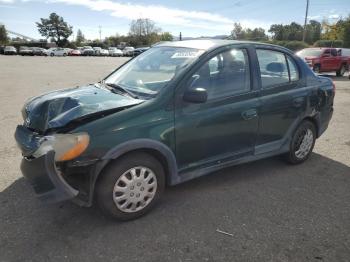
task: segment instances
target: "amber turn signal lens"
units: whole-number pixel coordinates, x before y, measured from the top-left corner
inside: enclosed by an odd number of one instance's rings
[[[78,135],[80,136],[76,136],[76,142],[73,147],[72,147],[61,155],[58,159],[57,161],[65,161],[73,159],[77,157],[83,153],[85,151],[89,144],[89,136],[87,135]]]

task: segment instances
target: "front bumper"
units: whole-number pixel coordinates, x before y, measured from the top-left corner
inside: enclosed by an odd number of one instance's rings
[[[55,165],[54,157],[55,155],[54,151],[47,152],[47,154],[35,159],[31,159],[23,158],[21,164],[21,170],[24,177],[26,177],[33,187],[36,194],[38,198],[44,202],[49,203],[54,203],[63,201],[68,200],[74,198],[78,195],[78,191],[72,187],[65,181],[60,173],[57,169]]]
[[[31,158],[32,153],[38,148],[39,144],[40,136],[33,132],[23,126],[18,126],[15,133],[15,139],[24,156],[21,163],[21,170],[24,177],[31,183],[38,198],[45,202],[50,203],[60,202],[74,198],[78,195],[79,191],[75,189],[67,183],[63,177],[61,172],[57,169],[54,158],[55,158],[55,151],[50,151],[46,154],[37,158]]]

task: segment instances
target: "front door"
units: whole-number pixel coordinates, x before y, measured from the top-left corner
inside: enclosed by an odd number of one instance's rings
[[[254,146],[258,128],[258,120],[257,111],[258,103],[257,92],[251,91],[251,71],[249,65],[249,60],[248,51],[244,48],[240,49],[226,49],[226,51],[218,52],[209,57],[192,76],[187,85],[177,96],[182,98],[184,93],[187,88],[205,88],[208,94],[207,102],[198,104],[186,102],[182,100],[176,108],[175,121],[176,151],[176,156],[180,173],[194,168],[217,164],[241,156],[253,154]]]

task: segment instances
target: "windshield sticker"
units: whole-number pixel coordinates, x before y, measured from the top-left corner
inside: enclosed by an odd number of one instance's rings
[[[181,58],[194,58],[200,55],[200,52],[177,52],[170,58],[174,59]]]

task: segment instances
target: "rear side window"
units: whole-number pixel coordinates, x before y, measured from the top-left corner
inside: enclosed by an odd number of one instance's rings
[[[287,63],[285,57],[283,53],[269,50],[258,49],[257,52],[261,76],[262,88],[266,88],[277,85],[283,84],[289,82],[289,77]]]
[[[281,52],[269,50],[258,49],[256,50],[259,63],[260,71],[261,76],[262,88],[267,88],[279,85],[286,84],[292,81],[297,81],[299,78],[299,73],[295,61],[290,57]]]

